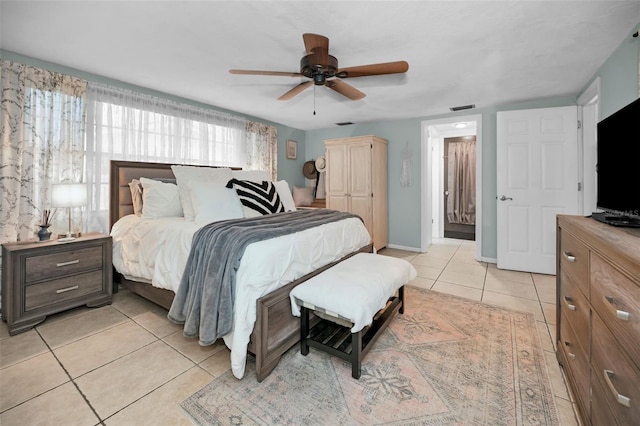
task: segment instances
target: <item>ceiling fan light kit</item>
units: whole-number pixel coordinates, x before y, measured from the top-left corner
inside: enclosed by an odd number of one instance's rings
[[[289,100],[303,91],[308,87],[314,85],[327,87],[352,100],[360,100],[367,95],[340,79],[401,73],[408,72],[409,64],[405,61],[400,61],[358,66],[340,69],[338,63],[338,59],[328,53],[329,47],[329,39],[322,35],[306,33],[302,35],[307,54],[300,59],[300,72],[261,71],[232,69],[228,71],[233,74],[302,77],[311,79],[297,85],[279,97],[278,100]]]

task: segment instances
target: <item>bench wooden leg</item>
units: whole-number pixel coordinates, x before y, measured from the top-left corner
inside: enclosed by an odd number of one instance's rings
[[[405,307],[404,298],[404,286],[403,286],[399,288],[399,293],[400,305],[399,312],[400,314],[404,314],[404,305]]]
[[[300,344],[300,351],[303,356],[308,355],[309,351],[309,346],[307,342],[307,338],[309,334],[309,310],[305,307],[301,307],[301,311]]]
[[[351,334],[352,346],[351,355],[352,373],[352,377],[359,380],[361,373],[362,347],[362,331]]]

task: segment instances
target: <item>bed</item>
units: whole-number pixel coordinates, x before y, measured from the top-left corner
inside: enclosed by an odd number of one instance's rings
[[[254,355],[257,380],[262,381],[277,365],[281,356],[299,340],[299,319],[291,315],[289,292],[296,286],[319,273],[359,252],[373,252],[373,247],[367,234],[366,238],[359,235],[356,240],[350,242],[351,246],[346,253],[321,253],[320,257],[335,257],[321,266],[315,265],[312,270],[307,271],[289,282],[279,283],[277,288],[271,288],[263,294],[259,294],[255,299],[241,299],[249,305],[245,307],[248,312],[255,312],[250,336],[238,338],[235,328],[230,334],[231,346],[225,337],[225,343],[230,347],[232,355],[232,369],[235,376],[241,379],[244,374],[244,360],[241,367],[238,359],[246,360],[247,353]],[[170,179],[175,177],[170,164],[120,161],[112,161],[110,173],[110,228],[114,231],[114,224],[119,221],[117,228],[121,223],[129,221],[134,223],[128,225],[135,229],[139,226],[131,216],[133,212],[133,202],[129,185],[132,180],[143,177],[155,179]],[[142,278],[119,271],[114,267],[114,286],[120,285],[169,310],[175,297],[175,282],[173,289],[156,287],[151,283],[151,279]],[[116,251],[118,243],[114,238],[114,255],[119,255]],[[244,348],[243,341],[247,339],[246,350],[240,351],[237,347]],[[250,322],[253,317],[249,315]],[[114,260],[114,265],[119,261]]]

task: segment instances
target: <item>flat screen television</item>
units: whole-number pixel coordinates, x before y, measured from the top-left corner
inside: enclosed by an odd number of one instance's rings
[[[597,185],[597,208],[603,212],[597,212],[592,215],[597,220],[616,226],[640,227],[640,98],[599,122],[597,126]]]

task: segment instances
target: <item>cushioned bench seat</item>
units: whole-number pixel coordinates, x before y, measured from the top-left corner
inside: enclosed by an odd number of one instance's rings
[[[391,257],[367,253],[359,253],[295,287],[290,294],[293,315],[301,317],[301,353],[307,356],[310,345],[352,363],[352,377],[360,378],[362,359],[396,312],[404,313],[404,285],[417,276],[415,268],[407,261]],[[318,317],[311,328],[310,322],[310,310]]]

